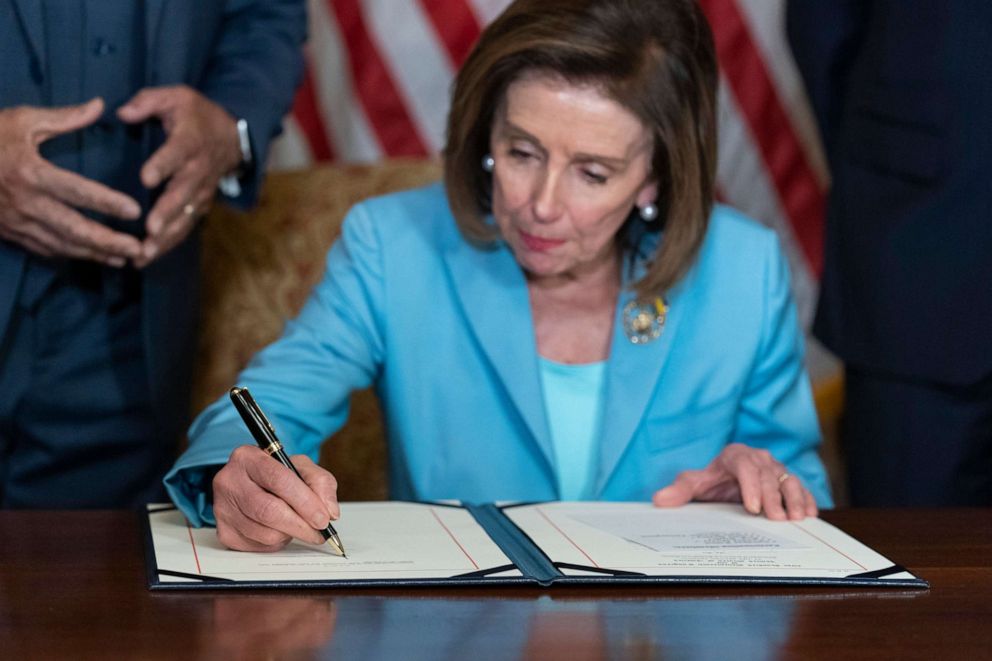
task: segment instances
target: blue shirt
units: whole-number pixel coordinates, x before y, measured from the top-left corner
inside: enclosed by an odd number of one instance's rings
[[[585,364],[563,364],[540,357],[540,369],[544,402],[553,443],[560,496],[561,500],[582,500],[591,497],[591,485],[593,474],[596,442],[600,435],[600,425],[604,401],[605,361]]]

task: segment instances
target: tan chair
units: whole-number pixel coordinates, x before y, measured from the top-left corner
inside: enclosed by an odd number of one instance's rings
[[[827,470],[836,506],[841,507],[848,506],[847,484],[843,453],[839,437],[839,427],[844,405],[844,381],[842,372],[839,368],[813,382],[813,393],[823,438],[820,454]]]
[[[317,167],[299,171],[273,173],[268,176],[257,208],[248,214],[223,207],[216,208],[205,222],[203,250],[203,314],[193,393],[193,411],[198,412],[234,385],[236,375],[256,352],[279,336],[286,321],[295,316],[323,272],[327,250],[340,232],[340,224],[347,210],[361,199],[427,183],[440,178],[440,167],[433,161],[399,160],[374,165]],[[339,495],[344,500],[379,500],[387,498],[385,441],[377,400],[369,390],[354,394],[348,423],[322,451],[321,464],[333,471],[339,482]]]
[[[205,222],[203,253],[203,314],[193,396],[193,409],[196,413],[233,386],[238,372],[256,352],[279,336],[286,321],[296,315],[323,272],[326,252],[340,232],[340,224],[347,210],[355,203],[368,197],[424,184],[440,178],[440,167],[435,161],[397,160],[373,165],[316,167],[300,171],[271,173],[267,179],[258,208],[247,214],[218,206]],[[385,440],[379,407],[371,390],[354,394],[348,423],[322,451],[321,464],[333,471],[339,482],[339,496],[344,500],[381,500],[387,497]],[[843,389],[838,378],[814,385],[817,406],[827,441],[825,458],[832,475],[838,475],[839,463],[832,437],[841,408]]]

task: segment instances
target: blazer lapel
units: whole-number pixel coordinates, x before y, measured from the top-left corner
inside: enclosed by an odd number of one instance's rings
[[[520,415],[551,466],[554,466],[554,455],[544,407],[535,339],[526,282],[522,272],[509,250],[502,244],[493,249],[479,249],[468,245],[460,236],[449,244],[445,252],[445,261],[466,320]]]
[[[26,35],[32,49],[34,58],[38,66],[38,72],[47,71],[46,47],[42,11],[42,3],[37,0],[14,0],[13,4],[18,15],[20,24]]]
[[[601,425],[601,440],[599,462],[594,483],[593,498],[599,497],[630,442],[656,392],[684,312],[684,297],[679,295],[684,289],[684,282],[691,276],[691,272],[667,296],[668,310],[664,327],[659,338],[646,344],[633,344],[623,331],[622,309],[635,297],[632,291],[626,291],[620,296],[607,371],[606,395]]]

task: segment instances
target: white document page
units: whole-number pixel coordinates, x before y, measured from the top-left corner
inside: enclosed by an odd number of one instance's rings
[[[294,541],[281,551],[272,553],[231,552],[220,544],[213,528],[192,528],[178,510],[156,511],[150,507],[149,518],[158,570],[198,576],[246,581],[388,580],[445,578],[512,564],[467,511],[460,508],[404,502],[341,503],[341,518],[333,523],[347,551],[347,559],[335,555],[328,545],[316,546]],[[162,583],[185,582],[197,579],[160,573],[159,578]],[[513,569],[491,576],[520,576],[519,570]]]
[[[711,576],[840,578],[890,567],[893,563],[835,527],[817,518],[809,518],[799,521],[777,522],[749,514],[738,504],[692,504],[672,509],[658,509],[647,503],[560,502],[508,508],[503,512],[536,543],[553,562],[602,570],[617,570],[657,576]],[[563,574],[577,576],[599,573],[575,568],[559,567]],[[893,577],[906,578],[908,574],[900,573]]]

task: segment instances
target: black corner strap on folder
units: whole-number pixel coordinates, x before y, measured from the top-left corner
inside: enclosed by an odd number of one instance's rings
[[[458,574],[451,577],[453,579],[472,579],[488,577],[500,573],[517,569],[516,565],[510,564],[460,574]]]
[[[612,576],[645,576],[645,573],[596,567],[560,562],[556,562],[552,564],[559,569],[569,569]]]
[[[158,569],[157,572],[159,575],[163,575],[189,579],[207,583],[225,583],[232,584],[236,582],[231,579],[208,576],[200,574],[195,574],[163,569]]]
[[[892,566],[871,571],[849,575],[847,578],[880,578],[901,573],[910,573],[906,568],[900,565],[894,564]]]

